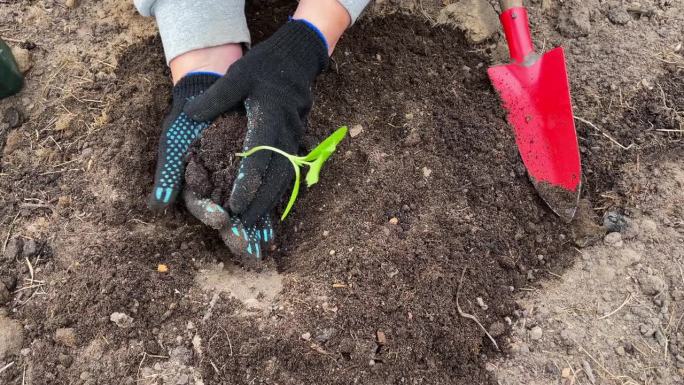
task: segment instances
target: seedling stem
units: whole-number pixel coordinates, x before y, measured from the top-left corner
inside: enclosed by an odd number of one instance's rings
[[[305,156],[299,156],[293,155],[274,147],[268,146],[257,146],[245,152],[236,154],[241,157],[248,157],[259,151],[267,150],[272,151],[285,157],[290,161],[295,171],[295,180],[292,192],[287,205],[281,217],[281,221],[286,218],[294,204],[298,195],[301,178],[301,167],[305,166],[309,167],[306,177],[307,186],[310,187],[318,182],[321,168],[325,162],[335,151],[336,147],[347,134],[347,126],[341,127],[328,137],[315,148]]]

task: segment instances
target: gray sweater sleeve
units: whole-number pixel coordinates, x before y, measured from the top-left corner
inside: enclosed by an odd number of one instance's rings
[[[134,0],[135,6],[143,16],[154,16],[157,22],[165,52],[167,63],[177,56],[192,50],[231,43],[250,44],[250,37],[244,12],[245,0]],[[353,23],[360,15],[370,0],[337,0],[348,10]]]
[[[164,48],[167,63],[177,56],[193,50],[231,43],[250,44],[250,36],[244,13],[244,0],[134,0],[136,7],[143,16],[154,16],[158,26]]]
[[[352,24],[354,23],[363,11],[370,1],[371,0],[338,0],[347,10],[351,16]]]

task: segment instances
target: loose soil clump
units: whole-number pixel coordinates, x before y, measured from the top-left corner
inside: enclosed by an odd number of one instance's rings
[[[185,174],[186,187],[193,191],[201,198],[209,198],[214,202],[228,209],[231,190],[236,177],[238,168],[241,158],[235,155],[241,152],[246,130],[247,121],[245,116],[237,114],[231,114],[219,118],[203,132],[202,136],[193,144],[189,153]]]

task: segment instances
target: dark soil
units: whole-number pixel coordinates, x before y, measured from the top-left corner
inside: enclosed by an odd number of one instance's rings
[[[625,126],[618,131],[619,139],[630,144],[630,140],[641,147],[653,151],[664,144],[678,139],[682,141],[681,132],[684,128],[684,67],[671,66],[668,73],[664,76],[654,85],[635,100],[635,106],[629,109],[624,117]],[[635,138],[634,133],[639,133]]]
[[[476,314],[487,327],[513,313],[512,293],[532,280],[564,265],[571,246],[569,231],[535,194],[518,156],[513,137],[484,72],[487,60],[471,52],[463,36],[448,29],[432,28],[413,17],[395,16],[361,23],[351,30],[338,47],[329,71],[320,78],[315,93],[317,100],[310,118],[310,132],[322,139],[341,125],[361,125],[364,130],[358,137],[344,141],[322,174],[322,181],[297,202],[293,216],[287,220],[278,258],[282,269],[307,276],[304,282],[287,287],[283,296],[326,296],[338,309],[333,315],[303,304],[296,307],[298,329],[311,331],[313,336],[332,330],[334,334],[321,345],[333,358],[313,351],[286,333],[275,335],[273,344],[255,346],[263,357],[276,356],[283,370],[273,374],[281,381],[320,383],[401,383],[402,378],[429,383],[484,383],[488,381],[481,356],[494,350],[475,323],[459,316],[456,307],[457,294],[465,311]],[[463,269],[468,268],[462,292],[457,293],[458,280]],[[387,336],[387,344],[380,346],[376,343],[378,329]],[[489,307],[486,312],[475,305],[475,298],[480,296]],[[238,377],[249,360],[232,365]],[[329,289],[332,283],[343,283],[345,288]],[[217,348],[216,358],[228,352]],[[324,230],[331,234],[321,243]],[[277,352],[290,351],[286,358]]]
[[[231,114],[218,119],[203,132],[202,136],[191,148],[185,174],[186,187],[193,191],[201,198],[209,198],[225,208],[229,208],[229,200],[233,183],[237,175],[237,170],[241,159],[234,155],[241,152],[246,130],[246,117],[236,114]]]
[[[282,384],[483,384],[492,381],[482,358],[497,353],[475,323],[458,315],[456,300],[487,327],[501,330],[506,318],[516,316],[514,295],[567,266],[574,258],[571,231],[543,204],[528,179],[496,96],[486,78],[487,59],[474,52],[460,33],[444,28],[432,28],[421,18],[398,15],[361,20],[342,40],[328,70],[317,83],[309,132],[320,140],[342,125],[364,127],[360,135],[345,140],[323,169],[321,182],[302,195],[276,237],[279,247],[273,258],[286,283],[277,305],[264,316],[240,316],[241,303],[224,295],[217,297],[211,318],[202,323],[211,300],[192,283],[200,263],[225,258],[228,252],[214,232],[192,218],[181,206],[156,216],[145,207],[145,198],[151,189],[160,124],[170,100],[170,83],[158,39],[134,45],[119,59],[114,79],[85,85],[81,100],[106,95],[103,126],[92,132],[82,120],[73,124],[84,131],[40,131],[49,121],[26,121],[17,137],[17,150],[2,157],[0,208],[3,225],[11,229],[19,223],[33,226],[40,251],[31,259],[38,279],[45,279],[46,287],[18,292],[10,299],[11,317],[21,321],[30,355],[11,358],[18,362],[1,374],[0,382],[21,385],[25,367],[32,384],[73,383],[136,383],[140,368],[166,361],[170,349],[180,346],[192,350],[191,320],[205,350],[192,356],[191,364],[200,369],[205,384],[277,383]],[[596,206],[609,207],[602,196],[615,187],[617,168],[643,151],[664,159],[669,151],[681,151],[681,134],[646,129],[637,122],[672,128],[667,111],[647,107],[658,101],[658,86],[633,105],[633,114],[598,123],[625,128],[616,139],[645,138],[642,146],[627,154],[587,126],[578,125],[585,170],[585,196]],[[253,37],[257,42],[274,31],[295,5],[290,1],[254,2],[250,9]],[[0,258],[1,281],[24,283],[31,277],[24,258]],[[682,72],[673,72],[672,78],[662,80],[666,105],[681,112]],[[194,158],[210,173],[231,167],[220,155],[236,152],[225,146]],[[29,152],[33,143],[50,143],[48,135],[63,143],[63,151],[47,162]],[[208,179],[196,188],[225,201],[228,179]],[[71,349],[54,341],[55,330],[64,327],[74,328],[78,349]],[[133,326],[123,330],[108,320],[111,312],[123,312],[134,318]],[[238,132],[218,132],[217,144],[231,145]],[[76,172],[53,166],[78,158]],[[506,332],[497,334],[500,347],[506,347]],[[159,262],[169,266],[169,273],[157,273]],[[461,291],[457,290],[463,269],[467,270]],[[73,110],[79,101],[69,99],[65,107]],[[476,297],[482,298],[488,309],[477,306]],[[63,106],[52,106],[51,114],[61,112]],[[41,220],[52,226],[41,230]]]

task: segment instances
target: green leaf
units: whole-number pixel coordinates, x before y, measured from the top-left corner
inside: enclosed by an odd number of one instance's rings
[[[319,180],[320,172],[322,167],[329,157],[333,154],[336,149],[336,146],[343,140],[347,133],[348,129],[346,126],[342,126],[315,148],[304,158],[305,161],[312,162],[306,176],[307,187],[316,184]]]
[[[336,145],[340,143],[343,140],[347,133],[348,129],[346,126],[342,126],[329,136],[309,153],[304,159],[306,161],[313,161],[323,155],[327,159],[336,149]]]

